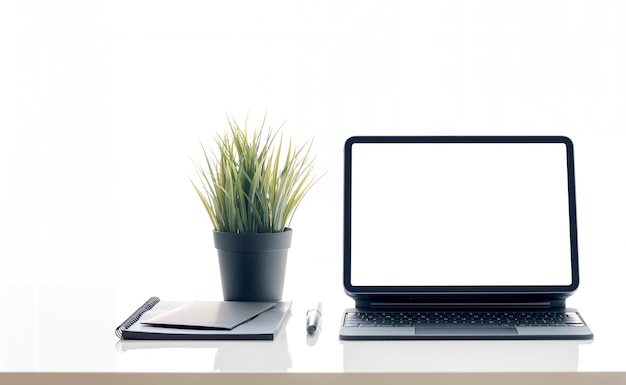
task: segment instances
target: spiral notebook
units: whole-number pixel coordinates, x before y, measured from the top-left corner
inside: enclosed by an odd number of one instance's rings
[[[162,301],[157,297],[152,297],[141,306],[116,329],[116,334],[120,339],[135,340],[273,340],[291,314],[290,310],[291,302],[262,303],[204,302],[186,302]],[[214,314],[204,314],[187,311],[194,308],[204,310],[208,309],[208,303]],[[202,323],[198,321],[198,314],[204,319]]]

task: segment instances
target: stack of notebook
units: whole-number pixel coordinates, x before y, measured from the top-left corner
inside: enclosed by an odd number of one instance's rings
[[[161,301],[156,296],[147,301],[116,329],[116,335],[122,339],[147,340],[273,340],[290,315],[291,302],[248,302],[226,301],[205,301],[183,302]]]

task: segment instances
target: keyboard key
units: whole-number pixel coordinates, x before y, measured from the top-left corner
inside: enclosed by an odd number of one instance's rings
[[[574,312],[563,313],[559,312],[493,312],[444,312],[440,311],[432,312],[418,311],[414,312],[365,312],[347,313],[345,319],[345,325],[351,327],[396,327],[447,326],[456,326],[461,325],[501,327],[524,326],[580,326],[584,324],[581,318]]]

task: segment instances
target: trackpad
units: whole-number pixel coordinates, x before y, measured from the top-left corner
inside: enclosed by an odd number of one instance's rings
[[[518,335],[517,329],[514,327],[415,327],[415,335],[418,336],[442,337],[449,336],[497,336]]]

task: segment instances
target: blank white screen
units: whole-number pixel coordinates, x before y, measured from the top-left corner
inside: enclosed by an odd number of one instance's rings
[[[572,283],[566,150],[564,143],[357,143],[352,146],[352,180],[351,285],[359,286],[566,286]]]

